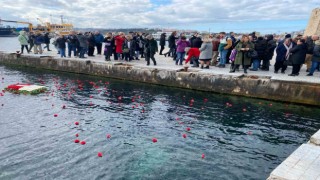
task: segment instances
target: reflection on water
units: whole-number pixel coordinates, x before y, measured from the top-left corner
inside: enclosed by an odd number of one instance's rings
[[[320,127],[319,110],[315,108],[230,96],[221,95],[121,81],[86,76],[67,74],[58,74],[53,72],[11,68],[0,66],[2,81],[0,85],[0,90],[10,84],[19,82],[24,83],[28,82],[39,84],[43,83],[51,90],[47,93],[36,96],[15,95],[7,92],[0,99],[0,134],[0,179],[40,179],[45,177],[49,179],[266,179],[272,170],[301,144],[306,142]],[[86,146],[74,143],[76,133],[80,134],[77,139],[86,141]],[[104,157],[97,157],[97,152],[102,152]],[[152,143],[152,138],[157,138],[157,143]],[[81,125],[74,125],[77,120]],[[205,153],[205,159],[200,157]],[[108,140],[107,134],[112,135]],[[61,109],[64,104],[67,108]],[[187,134],[185,139],[182,134]],[[58,117],[52,116],[58,113]]]

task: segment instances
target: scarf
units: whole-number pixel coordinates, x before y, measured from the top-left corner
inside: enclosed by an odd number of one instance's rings
[[[287,51],[286,50],[285,60],[288,60],[290,55],[290,52],[289,51],[292,47],[293,42],[292,44],[291,42],[289,48],[285,43],[283,44]]]

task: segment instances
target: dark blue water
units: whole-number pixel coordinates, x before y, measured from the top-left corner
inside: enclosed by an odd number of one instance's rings
[[[163,87],[87,76],[68,74],[61,74],[33,69],[25,69],[0,66],[0,78],[4,78],[0,84],[0,91],[8,85],[16,83],[28,83],[43,84],[49,88],[49,92],[35,96],[11,94],[7,92],[0,96],[0,143],[0,179],[266,179],[273,169],[320,128],[319,109],[315,108],[267,101]],[[86,146],[74,143],[76,133],[80,134],[77,139],[86,141]],[[104,157],[98,157],[97,152],[102,152]],[[157,143],[152,143],[152,138],[157,138]],[[228,107],[225,103],[230,103],[233,107]],[[77,120],[81,125],[73,125]],[[110,139],[105,138],[107,134],[111,135]],[[188,126],[192,131],[186,132]],[[187,134],[187,138],[183,138],[183,134]],[[61,109],[64,104],[67,109]]]

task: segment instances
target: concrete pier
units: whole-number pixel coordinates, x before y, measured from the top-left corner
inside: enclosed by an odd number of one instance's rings
[[[320,130],[314,135],[313,135],[308,143],[302,145],[295,151],[283,162],[272,172],[268,180],[320,180]]]
[[[274,74],[271,66],[270,72],[260,71],[249,71],[248,74],[243,74],[243,71],[235,73],[229,73],[229,68],[222,69],[214,67],[210,67],[210,69],[189,68],[188,72],[183,72],[183,66],[176,66],[174,62],[171,58],[166,58],[162,56],[156,56],[157,62],[157,66],[147,66],[144,60],[130,62],[120,61],[104,61],[104,56],[98,56],[91,58],[84,59],[74,58],[61,58],[51,52],[44,55],[32,55],[27,54],[19,56],[15,53],[4,52],[0,52],[0,64],[6,64],[23,66],[53,70],[73,73],[77,73],[100,76],[147,83],[184,88],[211,92],[242,96],[294,103],[320,106],[320,79],[317,71],[314,77],[307,77],[304,69],[301,70],[301,75],[297,77],[290,77],[286,75],[292,71],[289,67],[286,74]]]

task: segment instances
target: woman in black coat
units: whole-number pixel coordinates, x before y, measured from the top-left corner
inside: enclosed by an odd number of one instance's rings
[[[292,62],[293,66],[292,73],[288,75],[290,76],[298,76],[300,71],[301,65],[305,63],[305,61],[307,50],[307,46],[304,39],[300,39],[299,41],[298,39],[297,45],[291,49],[290,50],[291,56],[290,58]]]
[[[166,41],[166,33],[162,33],[160,37],[160,47],[161,45],[160,54],[158,55],[162,55],[162,53],[165,47]]]

